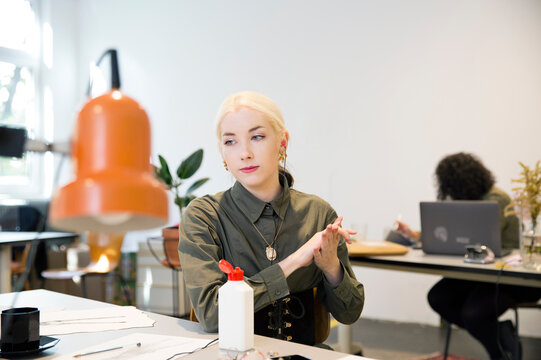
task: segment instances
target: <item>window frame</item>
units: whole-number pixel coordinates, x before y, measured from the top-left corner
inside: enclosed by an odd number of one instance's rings
[[[36,48],[27,51],[0,46],[0,61],[26,67],[31,71],[34,84],[34,107],[30,110],[31,114],[35,119],[35,127],[32,127],[29,137],[44,141],[45,128],[44,105],[44,73],[45,69],[44,58],[44,39],[42,5],[41,1],[37,0],[28,0],[34,12],[34,19],[37,31],[36,35],[37,43]],[[47,190],[47,184],[51,183],[52,175],[52,170],[47,171],[46,168],[52,168],[53,158],[52,154],[46,154],[30,153],[25,153],[30,171],[27,177],[28,181],[23,184],[12,183],[4,184],[0,180],[0,200],[16,198],[19,199],[42,199],[48,197]]]

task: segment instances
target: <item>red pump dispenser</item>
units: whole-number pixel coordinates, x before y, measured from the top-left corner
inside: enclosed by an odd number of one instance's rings
[[[234,270],[232,265],[228,262],[227,261],[223,259],[219,261],[219,268],[220,268],[222,272],[226,273],[228,276],[228,280],[235,281],[243,281],[244,277],[244,271],[238,267],[237,266]]]

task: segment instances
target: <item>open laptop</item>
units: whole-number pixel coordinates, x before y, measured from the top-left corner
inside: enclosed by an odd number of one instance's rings
[[[421,239],[423,251],[428,254],[465,255],[465,245],[484,245],[491,249],[497,258],[507,254],[502,253],[499,204],[493,201],[459,201],[420,202],[421,222]]]

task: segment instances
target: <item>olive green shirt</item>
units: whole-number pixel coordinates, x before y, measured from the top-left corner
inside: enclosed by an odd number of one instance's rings
[[[505,209],[510,203],[510,197],[502,190],[494,186],[482,199],[488,201],[495,201],[498,203],[500,212],[500,220],[501,234],[502,248],[519,248],[519,221],[516,215],[511,215],[505,216],[504,213]]]
[[[356,279],[349,261],[347,248],[344,240],[340,239],[337,252],[344,274],[342,282],[336,288],[330,285],[320,269],[313,263],[294,272],[286,279],[278,263],[297,250],[316,233],[335,221],[338,216],[328,203],[316,196],[300,192],[285,186],[283,193],[270,203],[265,203],[246,190],[240,183],[236,182],[229,190],[193,200],[183,213],[180,229],[179,252],[187,290],[196,315],[206,331],[218,331],[218,289],[227,281],[227,277],[219,268],[218,263],[221,258],[244,270],[245,280],[254,290],[254,310],[258,311],[272,302],[290,294],[316,287],[325,307],[340,322],[349,324],[357,320],[362,310],[364,302],[364,287]],[[267,259],[265,250],[281,226],[274,245],[278,257],[273,262]]]

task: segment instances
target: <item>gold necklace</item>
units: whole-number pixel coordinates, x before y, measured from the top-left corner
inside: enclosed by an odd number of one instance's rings
[[[280,232],[285,219],[285,216],[287,212],[287,206],[284,213],[285,214],[283,214],[279,228],[273,240],[269,245],[269,243],[259,230],[253,222],[252,224],[257,232],[267,245],[265,253],[266,253],[266,256],[269,261],[274,261],[277,257],[277,253],[273,246]],[[283,202],[283,198],[282,196],[282,200]],[[281,207],[283,204],[282,202]]]

